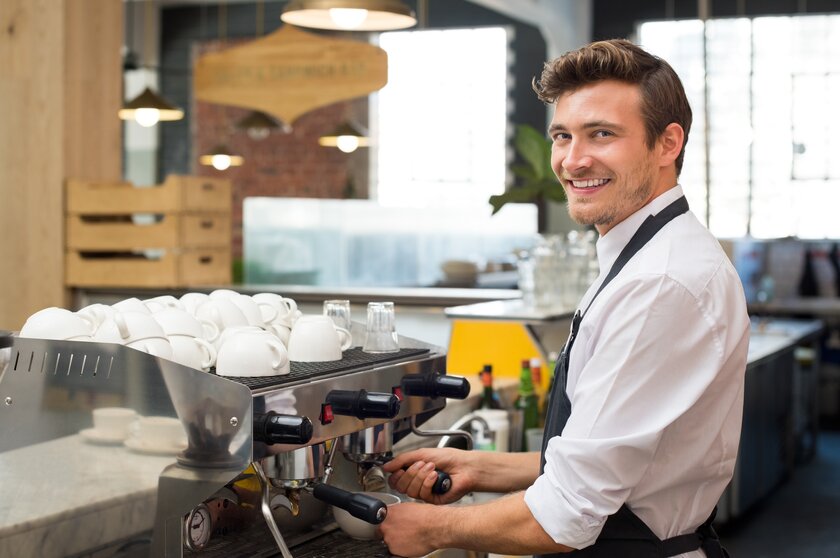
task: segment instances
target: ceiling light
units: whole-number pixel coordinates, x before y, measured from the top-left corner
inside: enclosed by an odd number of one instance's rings
[[[279,121],[273,117],[263,112],[255,110],[248,114],[235,125],[237,129],[244,130],[251,139],[259,141],[268,137],[273,130],[279,130],[286,135],[292,131],[292,127],[283,121]]]
[[[244,158],[240,156],[231,154],[229,149],[223,145],[218,145],[207,154],[201,156],[199,160],[200,164],[214,167],[216,170],[223,171],[231,167],[240,166],[244,163]]]
[[[127,103],[118,112],[119,117],[124,120],[134,120],[142,126],[149,127],[154,125],[161,121],[174,121],[182,119],[185,116],[183,110],[169,103],[153,91],[147,86],[142,93]]]
[[[295,26],[334,30],[367,31],[379,31],[403,29],[416,25],[417,20],[411,8],[399,0],[291,0],[281,15],[282,21]]]
[[[363,132],[357,127],[348,122],[340,125],[330,133],[319,138],[319,145],[327,147],[336,147],[343,152],[348,153],[355,151],[358,147],[365,147],[370,144],[365,132]]]

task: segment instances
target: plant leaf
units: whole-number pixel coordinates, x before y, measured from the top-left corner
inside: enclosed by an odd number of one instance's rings
[[[550,170],[550,143],[544,135],[531,126],[527,125],[517,125],[514,141],[514,145],[518,152],[533,170],[536,177],[543,179],[550,175],[546,175],[546,170]]]
[[[556,180],[547,180],[542,183],[542,194],[545,199],[556,202],[565,203],[566,199],[565,191],[560,183]]]
[[[513,188],[502,194],[494,195],[489,198],[489,202],[493,208],[492,214],[496,213],[507,203],[513,203],[532,202],[540,193],[537,186],[528,186],[530,187]]]
[[[537,175],[532,167],[527,165],[511,165],[511,172],[516,176],[523,179],[528,182],[538,181],[542,178]]]

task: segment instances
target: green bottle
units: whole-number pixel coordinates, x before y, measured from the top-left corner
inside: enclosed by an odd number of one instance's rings
[[[492,370],[492,365],[488,364],[485,364],[480,374],[481,379],[483,386],[483,394],[479,409],[501,409],[502,405],[498,394],[493,387]]]
[[[522,440],[521,451],[527,451],[527,430],[539,427],[539,398],[535,391],[533,383],[530,363],[530,359],[525,359],[521,361],[521,367],[520,380],[517,397],[514,403],[514,408],[522,413]]]

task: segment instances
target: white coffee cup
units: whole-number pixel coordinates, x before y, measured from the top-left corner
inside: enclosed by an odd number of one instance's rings
[[[349,331],[343,328],[336,327],[330,317],[321,315],[304,315],[297,320],[292,328],[289,340],[289,356],[292,361],[305,362],[320,362],[340,360],[342,356],[342,352],[350,348],[352,341]]]
[[[153,314],[153,318],[159,323],[167,336],[179,335],[203,338],[211,342],[215,341],[218,337],[220,332],[216,324],[208,320],[200,320],[185,310],[172,307],[167,307]]]
[[[173,353],[171,344],[168,338],[149,338],[126,343],[126,346],[159,357],[169,360],[173,360]]]
[[[180,300],[185,310],[194,316],[198,307],[199,306],[211,298],[206,293],[189,292],[181,296]]]
[[[258,326],[262,326],[270,322],[277,317],[277,311],[272,305],[265,303],[259,303],[249,296],[241,294],[238,294],[227,299],[236,305],[245,315],[250,325]]]
[[[182,424],[179,419],[171,417],[159,416],[138,417],[130,426],[131,437],[136,440],[149,447],[169,447],[186,444],[186,432]]]
[[[243,312],[229,299],[216,298],[212,298],[199,305],[195,312],[195,316],[201,320],[206,320],[215,324],[220,331],[230,327],[251,325]]]
[[[58,340],[90,341],[95,328],[95,322],[89,317],[77,314],[63,308],[51,307],[41,310],[31,315],[21,328],[19,336],[23,338],[36,338]]]
[[[112,316],[117,311],[107,304],[96,303],[86,306],[75,313],[89,320],[93,323],[94,327],[92,334],[93,335],[101,324],[106,319]]]
[[[117,312],[101,323],[93,339],[99,342],[105,342],[126,344],[150,338],[159,338],[166,339],[166,334],[158,322],[148,313],[133,311]]]
[[[135,420],[137,416],[136,412],[132,409],[119,407],[105,407],[94,409],[92,413],[94,429],[97,433],[108,438],[118,438],[125,439],[129,434],[129,428]]]
[[[285,375],[290,372],[289,356],[283,344],[272,334],[264,331],[256,332],[247,331],[238,333],[225,340],[224,344],[218,352],[216,367],[217,374],[224,376],[249,377]]]
[[[216,348],[208,341],[200,337],[184,335],[170,335],[168,338],[172,351],[172,356],[171,360],[189,367],[205,371],[207,371],[215,364],[217,356]]]
[[[112,308],[119,312],[124,312],[128,311],[135,312],[139,312],[149,314],[151,313],[148,307],[139,299],[135,297],[124,299],[112,305]]]
[[[253,300],[257,302],[263,312],[263,317],[266,323],[273,322],[279,319],[283,321],[285,325],[291,326],[299,315],[297,305],[293,299],[284,297],[275,293],[259,293],[252,296]],[[276,312],[276,316],[272,319],[263,305],[271,306]]]
[[[225,329],[220,335],[215,344],[215,348],[220,349],[225,343],[225,342],[235,335],[246,332],[253,333],[264,333],[267,331],[257,326],[246,325],[248,326],[236,326]]]
[[[163,295],[142,301],[152,314],[156,313],[167,308],[175,308],[184,310],[184,304],[174,296],[170,295]]]
[[[213,299],[230,299],[234,297],[238,296],[242,293],[229,289],[216,289],[209,294],[209,297]]]

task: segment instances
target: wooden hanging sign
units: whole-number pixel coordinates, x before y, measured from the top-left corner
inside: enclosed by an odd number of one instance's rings
[[[290,124],[299,116],[316,108],[342,100],[366,95],[382,88],[387,82],[387,54],[383,49],[363,42],[325,37],[305,32],[290,25],[285,25],[277,31],[247,44],[203,56],[197,61],[194,71],[194,94],[199,100],[260,110],[271,114]]]

